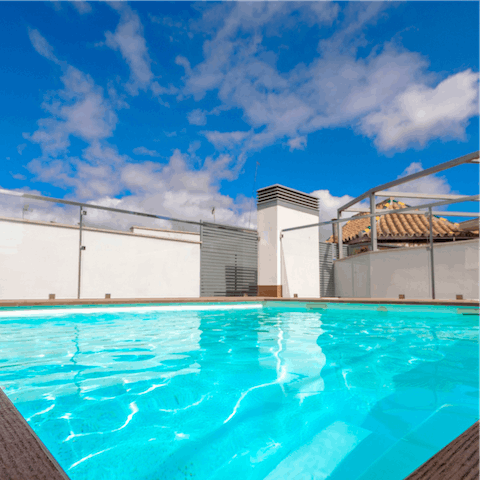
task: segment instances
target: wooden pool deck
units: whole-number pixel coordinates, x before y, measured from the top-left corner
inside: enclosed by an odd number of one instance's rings
[[[0,479],[5,480],[68,480],[68,477],[57,462],[30,427],[27,422],[0,388]]]
[[[479,480],[479,422],[476,423],[431,458],[404,480]]]

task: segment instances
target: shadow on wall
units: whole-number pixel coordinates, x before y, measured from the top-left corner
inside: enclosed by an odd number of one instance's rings
[[[225,292],[226,296],[242,296],[246,294],[249,296],[256,296],[258,288],[257,285],[257,268],[246,267],[235,265],[227,265],[225,268],[225,280],[226,290]]]
[[[290,291],[288,278],[286,264],[285,259],[285,255],[283,242],[280,243],[281,265],[281,275],[280,282],[282,287],[282,291],[281,296],[286,298],[290,298]]]

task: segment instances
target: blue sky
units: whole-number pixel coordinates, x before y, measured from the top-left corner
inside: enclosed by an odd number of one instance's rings
[[[151,2],[111,3],[95,2],[1,2],[0,6],[1,98],[0,187],[27,190],[47,195],[96,202],[121,208],[138,209],[184,218],[211,220],[211,208],[215,205],[217,222],[247,225],[253,200],[255,170],[258,165],[255,189],[278,183],[319,196],[322,219],[331,219],[337,207],[373,186],[478,149],[479,2],[307,2],[229,3]],[[420,181],[408,190],[473,194],[478,192],[478,168],[469,165]]]

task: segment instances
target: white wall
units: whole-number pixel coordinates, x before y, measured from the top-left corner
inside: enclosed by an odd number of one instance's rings
[[[78,229],[53,227],[47,224],[33,224],[26,222],[11,222],[0,219],[0,299],[48,299],[49,293],[55,293],[58,298],[77,298],[78,256],[79,242]]]
[[[284,233],[280,243],[282,292],[284,298],[292,298],[295,293],[300,297],[310,297],[319,298],[320,294],[319,263],[319,235],[318,226],[294,231]],[[318,215],[306,213],[278,205],[278,230],[299,226],[318,223]]]
[[[257,210],[257,228],[259,236],[258,253],[258,285],[280,285],[278,249],[279,233],[277,226],[277,206]]]
[[[85,231],[83,243],[86,247],[82,257],[82,298],[104,298],[107,292],[114,298],[200,297],[200,244],[128,235]]]
[[[286,232],[280,242],[280,232],[284,229],[309,224],[318,223],[318,214],[303,212],[297,209],[277,205],[266,208],[259,209],[257,213],[257,222],[260,239],[258,250],[258,285],[263,286],[282,285],[282,296],[289,298],[296,294],[300,297],[319,297],[319,244],[318,227],[296,231]]]
[[[381,250],[377,252],[368,252],[339,260],[334,263],[335,287],[336,295],[342,297],[381,298],[396,298],[403,293],[407,299],[426,299],[431,298],[431,280],[430,253],[427,247],[410,247],[398,249]],[[478,239],[473,240],[443,243],[434,245],[435,291],[437,299],[455,299],[457,294],[463,295],[464,299],[479,299],[479,264]]]
[[[160,229],[155,229],[143,227],[133,227],[130,229],[132,233],[159,238],[172,239],[192,241],[200,242],[200,234],[193,232],[185,232],[175,231]]]
[[[104,298],[107,292],[114,298],[133,298],[200,297],[200,243],[156,238],[121,232],[111,232],[88,228],[83,231],[83,244],[86,248],[82,254],[82,275],[81,286],[82,298]],[[0,219],[0,299],[47,299],[49,294],[54,293],[58,299],[77,298],[79,237],[78,227],[52,225],[47,223]]]

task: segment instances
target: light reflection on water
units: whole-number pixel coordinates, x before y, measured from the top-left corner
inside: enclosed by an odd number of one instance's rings
[[[478,419],[478,321],[470,316],[358,311],[288,311],[278,309],[250,311],[118,312],[62,317],[2,318],[0,322],[0,384],[72,479],[262,479],[266,478],[401,479]]]

